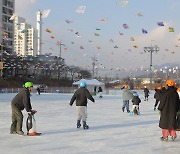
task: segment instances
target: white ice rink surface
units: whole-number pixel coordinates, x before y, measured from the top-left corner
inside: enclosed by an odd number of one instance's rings
[[[150,93],[150,98],[148,102],[144,102],[142,91],[139,91],[140,97],[142,101],[140,105],[141,115],[131,117],[125,112],[123,113],[121,109],[122,105],[122,99],[121,94],[117,93],[114,95],[104,95],[101,100],[98,96],[94,96],[96,101],[94,104],[89,101],[88,106],[88,115],[87,122],[90,127],[89,131],[82,128],[76,129],[76,110],[75,103],[72,107],[68,105],[72,94],[42,94],[39,96],[35,94],[32,94],[31,101],[33,108],[39,112],[35,115],[37,131],[42,132],[42,136],[22,136],[9,134],[9,130],[11,122],[11,110],[10,103],[15,94],[0,94],[0,154],[133,154],[176,154],[180,153],[180,132],[176,132],[178,136],[175,142],[172,142],[170,138],[168,142],[160,142],[161,130],[158,126],[159,120],[159,116],[158,111],[153,111],[153,106],[155,101],[153,97],[154,93]],[[27,113],[23,111],[24,115],[23,130],[26,132],[25,122],[26,124]],[[130,108],[132,107],[132,103],[130,103]]]

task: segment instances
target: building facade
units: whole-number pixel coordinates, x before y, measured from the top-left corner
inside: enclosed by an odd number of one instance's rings
[[[12,53],[13,51],[13,39],[14,41],[13,37],[14,33],[13,22],[12,20],[9,20],[13,14],[14,12],[15,4],[15,0],[0,0],[0,43],[5,46],[7,52],[8,52]]]
[[[31,27],[31,25],[26,23],[25,18],[20,17],[16,16],[14,20],[14,50],[16,54],[20,56],[24,56],[28,55],[35,56],[37,55],[37,41],[38,37],[37,35],[37,31],[36,29]]]

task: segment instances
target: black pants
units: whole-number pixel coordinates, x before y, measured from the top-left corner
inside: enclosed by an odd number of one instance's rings
[[[157,106],[159,102],[160,101],[156,99],[156,101],[154,107],[158,107]]]

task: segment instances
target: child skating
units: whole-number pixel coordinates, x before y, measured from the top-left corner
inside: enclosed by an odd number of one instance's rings
[[[86,87],[86,82],[81,82],[80,84],[80,88],[75,92],[70,101],[69,105],[70,105],[71,107],[76,99],[77,115],[78,115],[77,120],[77,128],[80,128],[81,126],[81,119],[83,123],[83,128],[85,129],[89,129],[89,127],[86,122],[87,114],[87,99],[92,100],[90,101],[95,102],[94,98],[92,96]]]
[[[133,95],[132,104],[133,102],[132,110],[130,114],[131,115],[140,115],[139,106],[139,105],[141,102],[141,101],[138,94],[136,93],[134,93]]]

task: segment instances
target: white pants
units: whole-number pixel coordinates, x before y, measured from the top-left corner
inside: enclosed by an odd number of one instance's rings
[[[139,105],[133,105],[132,108],[132,113],[136,107],[137,112],[139,112]]]
[[[77,108],[77,120],[80,120],[80,122],[82,118],[82,121],[86,121],[87,115],[87,106],[76,106]]]

